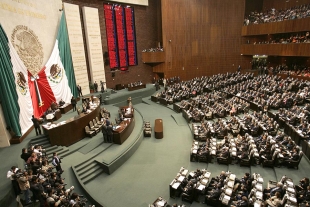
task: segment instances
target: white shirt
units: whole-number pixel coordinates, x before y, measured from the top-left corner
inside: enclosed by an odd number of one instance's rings
[[[11,180],[13,180],[15,179],[11,176],[16,173],[17,170],[18,172],[18,168],[16,168],[14,172],[11,170],[10,169],[7,173],[7,178]]]

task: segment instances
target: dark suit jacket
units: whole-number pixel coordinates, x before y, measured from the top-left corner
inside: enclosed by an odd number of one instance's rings
[[[210,196],[210,198],[214,199],[218,199],[221,194],[221,190],[218,188],[216,188]]]
[[[113,129],[111,125],[110,125],[108,126],[107,127],[107,134],[109,135],[113,135]]]

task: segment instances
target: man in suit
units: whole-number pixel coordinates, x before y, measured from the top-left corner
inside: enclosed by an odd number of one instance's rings
[[[234,204],[230,206],[234,207],[247,207],[248,205],[248,200],[246,196],[242,196],[242,199],[238,201],[236,203],[232,203]]]
[[[298,161],[300,157],[298,152],[297,152],[296,148],[294,148],[292,153],[290,157],[289,156],[287,160],[285,160],[286,165],[287,164],[290,163],[292,161]]]
[[[221,190],[217,184],[213,187],[216,187],[212,190],[207,192],[207,194],[210,194],[206,196],[206,200],[215,200],[219,199],[219,198],[221,194]]]
[[[72,96],[71,100],[71,104],[73,108],[73,111],[76,111],[76,100],[74,96]]]
[[[108,136],[107,131],[107,127],[105,124],[102,126],[102,131],[105,144],[107,141],[108,143]]]
[[[82,91],[82,89],[80,85],[77,85],[78,95],[79,97],[83,96]]]
[[[35,115],[32,115],[32,119],[31,119],[33,123],[36,133],[36,135],[42,134],[41,133],[41,131],[39,121],[38,119],[33,116]]]
[[[109,126],[110,126],[111,123],[110,122],[108,116],[105,121],[106,123],[107,128]]]
[[[107,125],[107,141],[110,143],[114,142],[113,141],[113,129],[111,125]]]
[[[57,156],[57,152],[54,152],[53,155],[52,164],[56,167],[56,171],[60,173],[64,172],[64,169],[63,171],[61,166],[60,162],[61,164],[61,159]]]
[[[95,92],[98,92],[98,85],[96,81],[95,80],[94,87]]]
[[[283,188],[282,190],[283,184],[280,182],[278,182],[276,186],[277,187],[269,188],[264,189],[263,197],[265,201],[267,197],[268,198],[274,196],[276,192],[279,192],[281,194],[281,198],[283,194]]]

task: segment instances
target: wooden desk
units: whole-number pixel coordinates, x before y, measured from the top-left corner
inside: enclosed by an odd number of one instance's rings
[[[125,142],[132,132],[134,128],[135,124],[135,122],[134,115],[132,118],[128,118],[120,123],[118,126],[118,128],[113,130],[113,143],[121,145],[124,141]],[[132,113],[133,115],[134,111],[132,108]],[[126,107],[122,107],[120,108],[124,108]],[[128,108],[127,106],[126,108]]]
[[[146,88],[146,84],[141,84],[143,85],[132,86],[134,87],[128,87],[128,91],[132,91],[144,88]]]
[[[61,114],[64,114],[71,110],[73,108],[71,104],[69,103],[65,103],[63,106],[59,107],[59,108],[61,112]]]
[[[100,103],[98,99],[96,97],[95,101],[96,105],[94,109],[89,113],[88,114],[82,113],[63,122],[62,121],[63,125],[59,124],[56,126],[52,128],[50,128],[46,125],[42,125],[43,131],[49,138],[51,145],[66,146],[72,145],[85,137],[86,137],[85,130],[85,126],[89,125],[89,121],[94,119],[95,118],[100,116]]]
[[[155,134],[155,138],[158,139],[162,139],[163,137],[163,123],[162,119],[156,119],[155,122],[154,130]]]

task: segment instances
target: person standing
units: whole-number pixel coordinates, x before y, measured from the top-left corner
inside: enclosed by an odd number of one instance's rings
[[[101,93],[105,92],[104,91],[104,82],[100,81],[101,89]]]
[[[95,80],[94,87],[96,94],[98,91],[98,85],[96,81]]]
[[[71,104],[73,108],[73,111],[76,111],[76,100],[73,95],[71,99]]]
[[[17,180],[20,188],[23,193],[25,201],[25,203],[26,205],[31,203],[30,196],[30,186],[29,179],[27,171],[24,171],[23,173]]]
[[[107,126],[107,139],[109,140],[106,140],[110,143],[114,142],[113,141],[113,129],[112,125],[108,125],[110,126]]]
[[[77,85],[78,95],[80,98],[82,96],[83,98],[82,89],[80,85]]]
[[[36,133],[37,137],[40,133],[41,136],[41,131],[39,121],[38,119],[33,116],[35,115],[32,115],[32,119],[31,119],[33,123]]]
[[[65,172],[62,170],[61,163],[61,159],[57,156],[57,152],[54,152],[53,155],[52,164],[56,167],[56,171],[60,173]]]
[[[17,182],[16,177],[15,175],[18,170],[19,169],[15,166],[12,166],[10,170],[7,173],[7,178],[11,180],[13,189],[14,191],[14,193],[16,197],[21,193],[21,189],[20,189],[18,181]]]
[[[107,127],[105,123],[104,123],[102,127],[103,138],[105,143],[109,142],[108,141]]]

